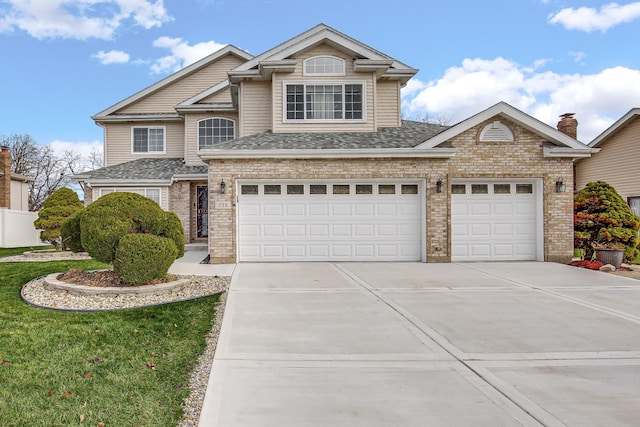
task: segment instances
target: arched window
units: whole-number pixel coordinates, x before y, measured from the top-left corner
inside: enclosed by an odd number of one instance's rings
[[[500,141],[505,142],[514,141],[514,136],[511,130],[507,126],[503,124],[499,121],[494,121],[494,122],[484,127],[480,134],[480,141]]]
[[[199,149],[203,149],[210,148],[219,143],[230,140],[235,139],[235,120],[224,118],[209,118],[198,121],[198,145]]]
[[[318,56],[304,60],[304,75],[309,76],[341,76],[345,75],[345,61],[341,58],[330,56]]]

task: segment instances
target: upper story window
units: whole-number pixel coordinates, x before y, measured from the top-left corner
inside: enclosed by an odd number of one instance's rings
[[[312,120],[364,120],[364,84],[360,82],[356,83],[334,83],[315,82],[309,83],[285,84],[285,121]]]
[[[211,118],[207,119],[201,120],[198,123],[198,143],[199,149],[203,149],[210,148],[219,143],[236,138],[235,137],[235,121],[231,119],[221,118]]]
[[[132,153],[152,153],[161,154],[165,153],[165,126],[155,126],[153,127],[132,127]]]
[[[345,61],[340,58],[329,56],[317,56],[305,60],[304,65],[303,74],[306,76],[341,76],[345,75]]]
[[[499,121],[494,121],[494,122],[484,127],[480,134],[480,141],[496,141],[507,142],[514,141],[514,135],[512,131],[505,125]]]

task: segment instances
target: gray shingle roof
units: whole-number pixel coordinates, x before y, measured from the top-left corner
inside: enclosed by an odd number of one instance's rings
[[[120,179],[143,180],[147,179],[160,180],[171,180],[175,175],[194,174],[207,174],[209,168],[205,165],[197,166],[186,166],[182,158],[142,158],[119,164],[81,173],[75,176],[76,178],[89,179]]]
[[[309,133],[279,133],[275,134],[269,131],[229,141],[216,145],[214,149],[236,150],[300,149],[351,149],[374,148],[413,148],[448,128],[448,126],[444,126],[412,121],[402,121],[402,126],[397,128],[380,128],[377,132]]]

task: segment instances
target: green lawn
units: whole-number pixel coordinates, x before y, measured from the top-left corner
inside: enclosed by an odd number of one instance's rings
[[[31,279],[54,272],[61,272],[73,268],[93,269],[104,268],[104,264],[91,261],[61,261],[34,263],[0,263],[0,426],[61,426],[80,425],[95,426],[102,422],[107,426],[174,426],[182,418],[181,404],[188,394],[187,377],[205,347],[205,336],[212,328],[218,296],[154,307],[99,313],[68,313],[32,308],[20,299],[20,287]]]
[[[39,246],[35,247],[31,247],[9,248],[0,248],[0,257],[10,256],[15,255],[20,255],[24,252],[27,251],[36,250],[40,250],[53,249],[53,246]]]

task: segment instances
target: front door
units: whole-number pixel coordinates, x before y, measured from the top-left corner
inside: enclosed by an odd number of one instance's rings
[[[196,207],[197,210],[196,215],[196,238],[207,238],[209,229],[208,224],[208,186],[200,186],[200,185],[196,187],[197,206]]]

